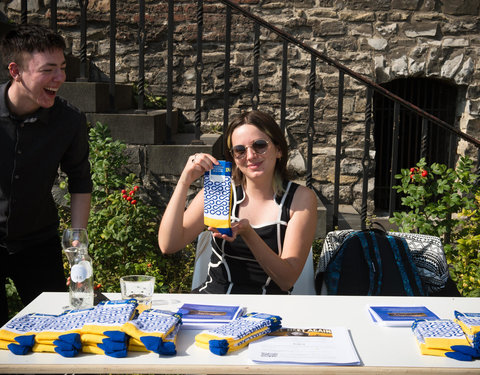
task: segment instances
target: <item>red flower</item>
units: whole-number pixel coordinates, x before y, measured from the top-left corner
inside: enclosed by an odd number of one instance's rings
[[[121,192],[122,194],[126,194],[126,190],[124,189],[122,189]]]
[[[128,197],[128,195],[124,194],[121,196],[125,199],[129,198]]]
[[[426,177],[428,174],[429,173],[425,170],[423,170],[421,175],[423,176],[421,177]]]
[[[129,195],[132,196],[136,193],[132,190],[132,191],[129,192]]]
[[[415,172],[415,168],[413,166],[411,169],[410,167],[410,172],[413,173]]]
[[[136,191],[140,188],[137,186],[136,186],[134,187],[134,191]]]
[[[131,204],[134,205],[137,203],[137,200],[131,200]]]
[[[129,201],[133,200],[132,199],[132,197],[128,196],[127,196],[126,200]]]

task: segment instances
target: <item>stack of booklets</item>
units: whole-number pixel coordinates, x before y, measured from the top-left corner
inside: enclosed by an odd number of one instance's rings
[[[183,321],[182,329],[211,329],[223,324],[231,322],[241,316],[246,312],[245,308],[240,306],[220,305],[206,305],[202,304],[184,303],[177,312],[182,313],[182,323]]]
[[[425,306],[368,306],[368,311],[374,322],[380,325],[389,326],[410,326],[417,320],[434,320],[440,318]]]

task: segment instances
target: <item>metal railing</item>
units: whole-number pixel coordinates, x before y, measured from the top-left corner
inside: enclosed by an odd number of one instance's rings
[[[390,186],[394,186],[394,175],[397,167],[399,120],[400,106],[422,118],[422,139],[421,156],[427,153],[427,126],[432,125],[446,129],[452,137],[452,142],[456,144],[457,136],[478,148],[478,161],[480,161],[480,141],[420,108],[313,48],[233,2],[228,0],[211,1],[225,5],[225,52],[224,75],[224,130],[228,124],[230,96],[232,10],[253,22],[253,41],[252,45],[253,65],[251,104],[253,109],[257,108],[260,102],[259,72],[261,28],[268,30],[281,38],[282,50],[280,127],[286,128],[286,114],[288,67],[287,54],[289,46],[296,46],[310,55],[310,73],[307,88],[309,97],[308,112],[308,122],[306,127],[307,145],[306,185],[312,188],[313,174],[312,165],[315,130],[315,101],[316,65],[319,60],[338,70],[338,91],[336,141],[335,172],[333,208],[333,226],[338,225],[339,211],[340,167],[342,146],[344,80],[346,75],[366,87],[366,98],[364,144],[364,154],[362,159],[363,177],[361,213],[362,228],[366,228],[367,212],[368,172],[370,168],[370,137],[373,123],[372,108],[372,99],[374,91],[394,102],[393,119],[393,144],[392,148]],[[200,133],[202,106],[203,43],[204,27],[203,20],[204,0],[197,0],[196,20],[197,24],[196,60],[195,64],[196,80],[195,107],[195,139],[200,140]],[[173,46],[175,25],[174,20],[174,0],[168,0],[167,69],[167,123],[171,126],[172,122],[173,100]],[[139,0],[139,17],[138,42],[139,53],[138,90],[138,111],[144,111],[143,104],[145,79],[144,68],[145,53],[144,46],[146,38],[145,21],[145,0]],[[110,0],[110,103],[114,112],[115,94],[115,68],[116,0]],[[87,12],[88,0],[78,0],[81,12],[80,31],[80,59],[81,67],[79,80],[87,80],[87,57],[86,50]],[[50,26],[57,31],[57,0],[52,0],[50,4],[51,15]],[[27,23],[27,0],[21,0],[21,23]],[[389,213],[391,217],[395,199],[395,191],[391,189],[389,204]]]

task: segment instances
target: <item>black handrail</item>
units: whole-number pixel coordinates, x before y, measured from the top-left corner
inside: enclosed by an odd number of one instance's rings
[[[480,170],[480,141],[400,97],[362,75],[355,72],[333,59],[318,51],[230,0],[218,0],[226,6],[225,27],[224,104],[224,131],[228,123],[230,102],[230,62],[232,9],[253,22],[253,67],[251,101],[252,108],[257,108],[260,101],[259,72],[260,58],[260,27],[270,30],[282,40],[282,57],[280,125],[283,131],[286,127],[286,105],[288,72],[287,57],[289,44],[296,46],[308,53],[311,57],[308,87],[309,95],[309,113],[306,131],[307,141],[307,157],[306,180],[307,186],[313,186],[312,169],[313,142],[315,133],[314,117],[316,66],[317,59],[337,69],[339,73],[338,89],[337,130],[333,211],[333,226],[338,225],[339,203],[340,167],[342,148],[344,74],[365,85],[366,89],[365,129],[364,154],[362,161],[363,177],[361,216],[362,227],[365,227],[368,195],[368,175],[371,163],[369,155],[371,126],[373,122],[372,113],[372,97],[374,91],[394,102],[393,135],[394,139],[392,148],[390,186],[394,183],[393,176],[396,170],[398,161],[398,137],[400,105],[422,118],[421,148],[420,155],[425,156],[427,152],[427,130],[430,122],[450,132],[449,163],[453,164],[454,150],[458,137],[468,142],[478,148],[478,161]],[[202,108],[203,39],[203,16],[204,0],[197,0],[197,58],[195,63],[196,79],[195,108],[195,139],[200,140],[200,132]],[[167,144],[171,141],[171,131],[173,116],[173,72],[174,0],[168,0],[167,71]],[[144,112],[144,84],[145,0],[139,0],[139,19],[138,42],[139,46],[138,111]],[[116,0],[110,0],[110,96],[111,110],[115,111],[115,45],[116,23]],[[80,7],[80,80],[87,81],[87,12],[88,0],[78,0]],[[51,0],[50,5],[51,18],[50,23],[52,29],[57,31],[57,0]],[[21,0],[21,23],[27,23],[28,19],[27,0]],[[389,203],[389,213],[392,214],[396,194],[392,188]]]
[[[444,128],[479,147],[480,147],[480,141],[466,134],[447,123],[398,96],[365,77],[357,73],[335,60],[325,55],[297,39],[293,36],[276,27],[268,22],[245,9],[233,2],[228,0],[218,0],[221,2],[266,28],[272,31],[282,38],[297,46],[339,70],[394,101],[399,103],[417,114],[428,119],[432,122]]]

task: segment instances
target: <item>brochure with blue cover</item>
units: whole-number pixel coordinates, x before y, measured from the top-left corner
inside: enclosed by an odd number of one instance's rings
[[[233,320],[241,316],[245,313],[245,308],[240,306],[218,305],[210,305],[186,303],[179,308],[178,312],[182,314],[182,328],[187,329],[210,329],[222,324],[228,323]]]
[[[415,320],[432,320],[440,318],[425,306],[368,306],[368,311],[375,322],[381,325],[390,326],[411,326]]]

